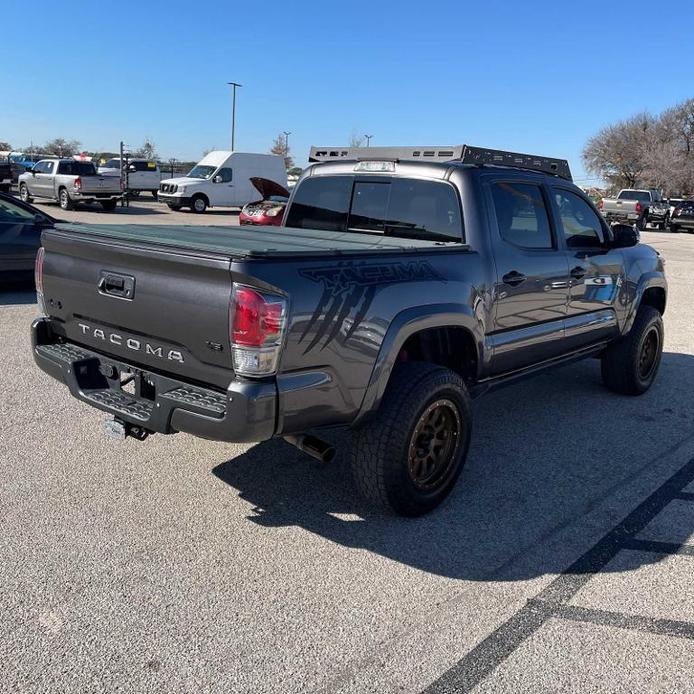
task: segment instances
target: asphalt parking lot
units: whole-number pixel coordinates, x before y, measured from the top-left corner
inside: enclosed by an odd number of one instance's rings
[[[664,254],[670,286],[664,357],[656,386],[641,398],[616,397],[601,386],[598,361],[581,362],[486,396],[474,403],[475,429],[468,463],[451,499],[435,513],[415,521],[376,514],[357,497],[348,472],[348,436],[335,436],[342,447],[334,464],[323,467],[281,441],[242,446],[208,442],[185,435],[115,442],[102,435],[100,413],[78,402],[32,364],[28,327],[37,310],[30,288],[0,288],[0,457],[5,471],[0,493],[0,661],[3,665],[0,692],[393,692],[694,691],[694,331],[691,308],[694,291],[694,235],[645,232],[641,237]],[[55,217],[105,222],[237,224],[237,215],[176,213],[151,201],[136,201],[131,208],[108,214],[40,206]]]

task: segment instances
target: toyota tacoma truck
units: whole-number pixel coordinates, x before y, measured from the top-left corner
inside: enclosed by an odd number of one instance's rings
[[[71,159],[45,159],[36,163],[31,171],[23,173],[18,179],[20,199],[29,204],[35,197],[56,200],[62,209],[70,211],[76,203],[99,202],[104,210],[114,210],[122,194],[119,178],[98,175],[95,165],[91,162]]]
[[[635,224],[639,230],[644,230],[649,222],[652,208],[657,205],[662,204],[655,213],[653,221],[661,222],[660,213],[661,206],[665,213],[665,201],[657,190],[622,189],[615,198],[604,198],[599,202],[599,207],[603,215],[608,222],[627,223]]]
[[[641,243],[633,226],[607,226],[587,196],[572,183],[567,161],[463,146],[444,148],[312,148],[312,160],[292,194],[281,227],[213,227],[58,225],[44,232],[36,267],[37,292],[44,315],[32,323],[33,355],[40,368],[66,385],[75,398],[110,415],[105,427],[117,437],[183,432],[220,441],[252,442],[281,437],[324,462],[335,454],[327,439],[330,427],[349,427],[353,433],[351,464],[358,489],[373,502],[402,515],[419,515],[436,507],[450,492],[467,457],[472,428],[471,398],[541,371],[587,357],[599,358],[606,387],[625,396],[645,393],[655,380],[661,359],[667,287],[661,258],[655,250]]]

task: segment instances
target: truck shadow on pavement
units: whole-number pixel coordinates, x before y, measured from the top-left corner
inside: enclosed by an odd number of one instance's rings
[[[349,466],[349,434],[335,431],[326,436],[340,448],[336,460],[325,468],[279,439],[265,442],[214,468],[212,472],[254,506],[251,521],[266,527],[297,526],[340,545],[367,550],[400,563],[441,576],[473,580],[517,580],[562,571],[576,554],[557,538],[569,537],[568,543],[587,550],[578,525],[572,532],[571,526],[653,465],[669,450],[694,434],[694,417],[690,395],[694,388],[694,356],[665,352],[657,382],[648,394],[635,398],[614,395],[601,386],[598,360],[588,360],[490,394],[475,403],[473,444],[465,468],[451,497],[435,512],[419,519],[404,519],[377,512],[359,497],[351,481]],[[620,522],[642,499],[633,499],[629,506],[615,509],[604,532]],[[658,561],[659,556],[633,552],[633,562]]]

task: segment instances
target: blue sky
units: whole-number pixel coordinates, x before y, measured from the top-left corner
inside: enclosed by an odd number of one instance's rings
[[[297,162],[304,164],[310,144],[345,145],[352,132],[374,134],[372,145],[473,144],[569,158],[577,180],[585,177],[579,155],[586,139],[604,125],[645,109],[655,112],[694,95],[693,3],[681,2],[547,2],[541,1],[353,2],[254,2],[154,0],[72,0],[67,4],[53,0],[2,0],[3,38],[0,43],[0,136],[17,148],[56,137],[79,139],[87,149],[116,150],[120,139],[137,146],[149,135],[164,158],[197,159],[204,149],[230,146],[230,79],[245,85],[238,91],[236,143],[239,150],[267,151],[279,131],[291,130],[290,145]]]

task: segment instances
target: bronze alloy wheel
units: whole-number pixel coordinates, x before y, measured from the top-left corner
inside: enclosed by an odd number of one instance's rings
[[[454,467],[453,463],[459,447],[462,425],[458,409],[450,399],[440,399],[430,404],[421,415],[414,429],[409,446],[408,463],[410,477],[416,486],[424,491],[434,491],[445,483]]]
[[[657,364],[660,342],[660,337],[657,329],[654,325],[646,334],[642,343],[638,367],[640,378],[645,381],[649,379],[653,372]]]

